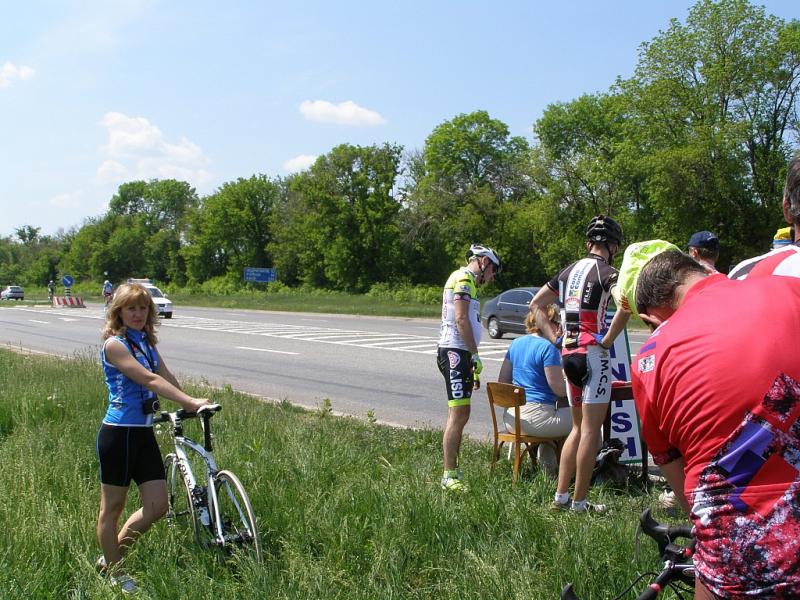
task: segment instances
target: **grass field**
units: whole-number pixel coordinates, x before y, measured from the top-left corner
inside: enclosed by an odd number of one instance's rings
[[[439,489],[441,432],[394,429],[361,419],[334,417],[326,407],[306,412],[287,403],[267,404],[233,391],[193,390],[225,405],[215,420],[218,463],[238,473],[252,497],[266,554],[262,564],[243,562],[232,565],[193,544],[187,532],[161,521],[144,537],[127,559],[127,567],[141,581],[141,598],[516,598],[537,599],[558,598],[561,587],[571,580],[584,598],[611,598],[621,591],[639,572],[659,566],[654,545],[646,540],[638,557],[634,541],[638,514],[654,497],[634,491],[593,490],[592,495],[614,507],[610,515],[552,514],[548,509],[555,483],[539,473],[511,489],[509,464],[503,460],[493,476],[489,473],[490,447],[467,441],[461,457],[471,489],[465,496],[447,496]],[[94,441],[105,406],[105,387],[93,356],[64,360],[0,351],[0,457],[0,595],[4,598],[113,598],[116,594],[92,568],[99,551],[93,534],[99,495]],[[133,509],[138,495],[132,491],[128,508]]]

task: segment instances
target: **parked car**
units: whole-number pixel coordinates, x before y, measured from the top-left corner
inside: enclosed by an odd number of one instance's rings
[[[0,293],[0,299],[4,300],[8,300],[12,299],[17,300],[24,300],[24,292],[23,288],[19,286],[9,285],[4,288]]]
[[[173,304],[161,290],[152,283],[150,279],[139,279],[129,278],[127,282],[130,283],[136,283],[143,286],[150,294],[157,308],[159,316],[169,319],[172,318],[173,312]]]
[[[481,322],[488,331],[490,337],[495,339],[500,338],[506,333],[527,333],[524,322],[529,310],[529,303],[540,288],[536,287],[520,287],[507,290],[483,304],[481,314]]]

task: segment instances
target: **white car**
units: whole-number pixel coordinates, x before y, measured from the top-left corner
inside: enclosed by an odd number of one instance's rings
[[[0,293],[0,300],[9,300],[13,299],[18,300],[24,300],[24,292],[22,287],[13,285],[9,285],[4,288]]]
[[[169,319],[172,318],[173,312],[173,304],[161,290],[157,286],[153,285],[150,279],[128,279],[128,283],[135,283],[144,287],[150,294],[157,308],[159,316]]]

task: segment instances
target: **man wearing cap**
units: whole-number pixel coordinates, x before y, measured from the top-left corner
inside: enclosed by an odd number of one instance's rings
[[[743,261],[734,267],[728,275],[731,279],[741,279],[768,274],[800,277],[800,227],[795,226],[800,224],[800,154],[796,154],[789,162],[787,176],[782,203],[783,217],[790,226],[791,244],[778,246],[768,253]]]
[[[691,518],[697,543],[694,561],[697,575],[695,599],[758,597],[800,598],[800,354],[791,350],[800,336],[800,281],[791,277],[763,277],[737,281],[709,274],[703,266],[667,242],[657,240],[630,245],[625,253],[618,284],[631,309],[655,330],[632,363],[634,396],[647,446]],[[764,315],[768,313],[780,326],[765,334]]]
[[[707,269],[710,275],[718,272],[715,266],[717,260],[719,256],[720,244],[718,237],[710,231],[700,231],[692,234],[687,245],[688,247],[688,254],[695,260]]]

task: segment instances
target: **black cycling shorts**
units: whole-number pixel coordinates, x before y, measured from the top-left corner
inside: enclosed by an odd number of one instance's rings
[[[103,424],[98,432],[97,441],[97,452],[100,464],[100,479],[103,484],[128,487],[132,479],[138,485],[148,481],[166,479],[164,466],[159,447],[152,427],[139,427],[117,426]]]
[[[470,405],[474,382],[472,360],[470,351],[454,348],[438,348],[437,365],[445,380],[447,391],[449,407],[466,406]]]

